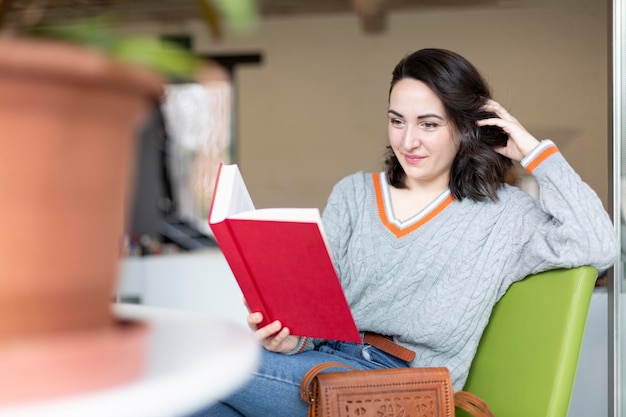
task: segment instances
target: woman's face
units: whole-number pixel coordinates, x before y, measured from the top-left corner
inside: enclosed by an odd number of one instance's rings
[[[406,184],[409,189],[416,187],[440,188],[442,191],[448,186],[451,166],[459,147],[456,130],[448,119],[442,102],[428,86],[422,82],[414,79],[407,78],[399,81],[393,86],[390,96],[388,115],[389,120],[388,129],[389,142],[394,153],[406,174]]]

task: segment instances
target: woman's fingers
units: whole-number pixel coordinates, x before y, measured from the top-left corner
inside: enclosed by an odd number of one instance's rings
[[[261,341],[265,348],[272,351],[277,351],[277,352],[282,350],[283,344],[287,338],[290,334],[289,329],[285,327],[281,328],[279,327],[279,331],[271,333],[262,339]]]
[[[265,349],[275,352],[280,352],[284,353],[293,349],[297,343],[298,338],[290,335],[290,330],[286,327],[282,327],[282,324],[278,321],[276,321],[256,331],[255,336]]]
[[[501,104],[492,99],[488,99],[486,104],[483,107],[484,110],[494,113],[501,119],[513,122],[517,122],[517,119],[510,114]]]
[[[275,321],[259,329],[255,332],[255,336],[259,341],[263,342],[267,339],[275,337],[283,328],[281,323],[279,321]]]
[[[481,119],[476,122],[478,126],[493,125],[498,126],[504,129],[505,127],[509,127],[511,122],[505,120],[500,118],[490,118],[486,119]]]
[[[254,331],[258,330],[258,324],[262,322],[263,318],[262,314],[260,312],[256,312],[254,313],[250,313],[247,317],[247,323],[249,328]]]
[[[299,338],[295,336],[291,336],[288,328],[283,326],[281,322],[277,320],[267,325],[260,328],[258,326],[263,320],[263,315],[259,312],[248,314],[247,322],[250,329],[254,331],[254,338],[266,349],[275,352],[288,352],[294,348],[297,345]]]
[[[248,324],[251,329],[254,330],[254,335],[257,340],[265,345],[268,345],[273,343],[276,338],[284,338],[285,332],[288,336],[290,331],[286,328],[283,328],[282,324],[278,320],[258,329],[258,325],[262,320],[262,314],[257,312],[258,313],[253,313],[248,316]]]
[[[476,122],[478,126],[497,126],[503,129],[508,135],[510,139],[506,146],[497,148],[496,151],[512,159],[519,161],[533,149],[539,142],[520,124],[518,120],[514,117],[502,106],[496,101],[489,99],[483,107],[485,111],[493,113],[498,116],[480,120]]]

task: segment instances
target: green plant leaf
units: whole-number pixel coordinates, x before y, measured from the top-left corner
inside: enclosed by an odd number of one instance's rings
[[[206,23],[210,31],[212,36],[217,39],[221,38],[222,34],[222,29],[220,16],[218,12],[213,5],[212,1],[204,0],[195,0],[196,6],[198,7],[199,13],[202,18]]]
[[[67,41],[101,50],[119,61],[140,65],[150,68],[168,77],[187,79],[193,78],[203,61],[187,50],[173,43],[146,36],[115,36],[107,27],[115,23],[115,19],[109,16],[89,19],[84,19],[62,25],[45,25],[33,27],[29,32],[32,36],[36,36]]]
[[[214,6],[223,17],[227,24],[234,30],[241,33],[246,33],[255,28],[258,22],[258,13],[257,2],[254,0],[200,0],[205,2],[210,3]]]
[[[116,41],[110,51],[111,55],[117,59],[125,62],[147,66],[160,72],[168,76],[180,78],[193,78],[203,62],[200,58],[174,44],[157,39],[148,37],[126,37]]]

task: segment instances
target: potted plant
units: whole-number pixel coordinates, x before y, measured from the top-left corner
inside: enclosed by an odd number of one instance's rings
[[[164,82],[171,76],[190,77],[201,64],[190,54],[150,39],[138,38],[119,38],[106,34],[91,21],[64,25],[43,26],[18,19],[7,23],[6,17],[11,11],[11,1],[2,1],[0,8],[0,19],[5,25],[0,44],[0,201],[0,360],[0,407],[26,401],[41,400],[117,384],[140,375],[148,329],[141,323],[120,323],[111,312],[135,158],[135,136],[151,108],[161,97]],[[217,3],[242,3],[205,1],[201,14],[214,9]],[[215,28],[219,21],[214,13],[209,21]]]

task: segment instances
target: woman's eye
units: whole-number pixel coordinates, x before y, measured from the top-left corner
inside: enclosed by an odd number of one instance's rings
[[[440,126],[436,123],[432,122],[424,122],[420,124],[420,126],[423,130],[430,131],[437,129]]]
[[[402,127],[404,126],[404,122],[402,120],[396,119],[390,119],[390,124],[395,127]]]

